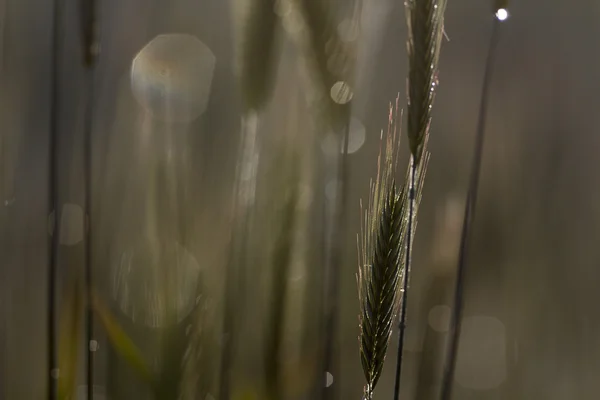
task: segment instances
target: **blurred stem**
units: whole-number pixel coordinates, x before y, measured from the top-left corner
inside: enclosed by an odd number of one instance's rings
[[[85,285],[87,297],[87,302],[85,311],[86,325],[87,371],[87,400],[94,400],[94,355],[96,348],[92,344],[94,328],[93,322],[92,297],[93,278],[92,261],[92,194],[92,144],[94,97],[95,93],[94,88],[95,67],[97,59],[97,51],[99,47],[97,40],[97,0],[80,0],[81,17],[83,65],[86,70],[85,75],[86,85],[84,117],[84,180],[85,214],[87,218],[87,223],[83,232],[87,232],[85,246]]]
[[[242,275],[247,264],[248,252],[247,238],[251,235],[252,215],[256,185],[256,169],[259,155],[257,139],[257,134],[259,119],[258,114],[249,111],[242,118],[241,141],[239,153],[240,161],[237,167],[233,204],[233,226],[231,234],[231,248],[225,274],[224,311],[222,335],[223,341],[219,382],[219,399],[224,400],[230,400],[230,388],[231,374],[235,345],[235,333],[239,327],[235,316],[243,314],[242,308],[244,303],[245,289]]]
[[[470,233],[472,227],[477,198],[485,129],[486,117],[494,58],[498,40],[499,21],[494,17],[485,69],[480,105],[474,150],[474,155],[465,208],[459,250],[457,273],[454,292],[454,302],[452,310],[446,361],[442,379],[441,400],[447,400],[451,399],[460,334],[463,305],[464,280]]]
[[[281,368],[279,364],[282,347],[282,342],[285,319],[285,310],[288,287],[288,278],[292,259],[297,197],[297,183],[294,178],[291,183],[294,189],[287,196],[281,217],[282,217],[281,229],[276,240],[274,259],[274,273],[271,292],[271,307],[266,344],[266,351],[265,370],[267,382],[268,398],[272,400],[278,400],[283,398],[281,379]]]
[[[49,248],[47,316],[48,352],[47,363],[48,391],[47,396],[49,400],[55,400],[57,395],[58,372],[56,342],[56,294],[57,262],[58,242],[60,227],[59,221],[58,198],[57,155],[59,104],[60,52],[60,42],[62,38],[61,21],[63,6],[62,0],[54,0],[53,9],[53,21],[51,63],[50,118],[49,169],[49,194],[47,215],[53,215],[52,226],[53,227],[49,243]]]
[[[319,371],[322,375],[317,377],[317,384],[322,383],[326,372],[334,373],[334,358],[337,329],[337,321],[339,302],[340,270],[345,242],[345,220],[347,204],[348,162],[349,130],[349,115],[350,104],[341,107],[347,112],[343,129],[340,136],[342,140],[343,150],[339,162],[336,193],[335,198],[331,200],[333,217],[332,222],[331,235],[328,241],[330,245],[325,254],[329,253],[326,259],[325,280],[324,327],[325,336],[323,360],[323,368]],[[335,387],[322,385],[322,399],[333,399]]]

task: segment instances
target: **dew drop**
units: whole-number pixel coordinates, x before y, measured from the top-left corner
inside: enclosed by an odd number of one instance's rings
[[[496,11],[496,18],[500,21],[505,21],[508,17],[509,15],[507,10],[503,8],[501,8]]]

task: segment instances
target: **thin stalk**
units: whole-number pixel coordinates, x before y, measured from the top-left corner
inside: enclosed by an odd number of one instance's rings
[[[252,208],[255,201],[256,179],[256,170],[259,155],[257,134],[258,130],[259,118],[258,114],[248,110],[242,118],[241,140],[239,149],[240,161],[237,167],[234,191],[233,208],[234,221],[231,236],[231,249],[225,272],[224,312],[222,333],[224,340],[222,351],[219,381],[219,398],[223,400],[230,400],[230,385],[235,343],[235,333],[238,326],[235,316],[241,314],[239,308],[243,301],[245,293],[245,287],[241,274],[245,270],[249,250],[247,241],[252,224]],[[247,174],[246,179],[241,179]]]
[[[394,399],[399,400],[401,374],[403,357],[404,339],[405,338],[408,290],[410,274],[410,266],[413,235],[413,227],[415,200],[415,186],[417,166],[416,160],[412,156],[411,161],[409,191],[409,209],[406,242],[403,283],[402,287],[401,304],[401,310],[399,324],[399,336],[398,341],[397,356],[394,392]]]
[[[84,207],[87,220],[84,227],[86,233],[85,252],[85,285],[87,302],[85,311],[87,355],[86,359],[87,385],[87,400],[94,400],[94,355],[96,348],[92,345],[93,341],[94,327],[92,299],[93,276],[92,265],[92,201],[91,197],[92,185],[92,144],[94,97],[94,72],[97,59],[98,40],[96,35],[97,13],[95,0],[82,0],[81,7],[81,24],[83,40],[83,63],[85,68],[86,90],[86,102],[84,114]]]
[[[275,244],[272,261],[274,269],[271,287],[270,312],[268,317],[267,338],[267,348],[265,352],[265,371],[267,387],[268,400],[277,400],[283,398],[282,375],[279,363],[282,349],[285,318],[286,301],[288,294],[288,281],[294,246],[294,229],[296,221],[297,181],[295,178],[291,183],[292,187],[286,199],[278,216],[280,227]]]
[[[324,379],[324,374],[333,370],[334,351],[339,301],[339,286],[342,257],[344,246],[345,218],[347,202],[349,127],[349,119],[347,118],[344,125],[342,137],[343,148],[339,163],[338,178],[335,202],[333,226],[331,240],[332,240],[329,260],[326,260],[325,281],[324,328],[325,338],[323,360],[322,376],[316,379]],[[333,384],[329,388],[322,384],[322,399],[333,398]]]
[[[464,280],[469,240],[477,198],[486,120],[486,116],[489,98],[489,90],[492,78],[492,71],[498,40],[498,29],[499,21],[494,18],[485,69],[474,149],[474,155],[465,208],[460,242],[457,272],[454,295],[454,302],[450,325],[449,342],[447,350],[446,363],[442,379],[441,400],[447,400],[451,398],[461,326],[461,321],[463,309],[463,302]]]
[[[49,400],[57,399],[58,379],[57,350],[56,337],[56,286],[58,242],[60,226],[59,221],[57,175],[57,153],[59,100],[60,58],[59,54],[61,35],[60,22],[62,14],[62,0],[54,0],[53,9],[53,20],[52,43],[50,72],[51,78],[50,109],[49,170],[49,194],[47,215],[53,215],[53,228],[49,243],[48,288],[48,303],[47,324],[48,346],[47,372],[49,376],[48,391],[47,396]]]

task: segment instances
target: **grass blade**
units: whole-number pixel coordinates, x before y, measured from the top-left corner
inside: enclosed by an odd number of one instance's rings
[[[119,354],[122,356],[146,383],[154,384],[155,380],[153,375],[141,352],[132,340],[121,327],[108,309],[103,303],[97,294],[92,294],[92,306],[94,311],[98,317],[100,322],[104,328],[111,343]]]

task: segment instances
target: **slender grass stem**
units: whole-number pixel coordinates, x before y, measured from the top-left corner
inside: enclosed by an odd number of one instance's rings
[[[477,199],[480,172],[488,103],[489,99],[489,91],[492,78],[492,72],[498,40],[499,21],[494,18],[485,69],[476,135],[473,160],[464,214],[460,243],[452,313],[451,317],[446,362],[442,379],[441,400],[447,400],[451,398],[460,335],[463,304],[464,281],[469,241]]]
[[[93,151],[92,146],[94,99],[95,95],[94,72],[97,59],[97,53],[98,45],[96,31],[97,19],[96,0],[82,0],[81,7],[81,25],[83,40],[83,64],[85,68],[86,91],[85,95],[86,101],[84,116],[84,207],[87,219],[84,230],[87,234],[85,245],[85,284],[87,301],[85,310],[86,330],[86,339],[87,355],[86,360],[87,400],[94,400],[94,354],[97,348],[93,345],[94,325],[92,301],[93,274],[92,263],[93,248],[92,223],[92,159]]]
[[[394,399],[399,400],[404,343],[406,326],[407,300],[408,286],[409,286],[411,254],[413,237],[413,225],[415,205],[415,186],[417,166],[415,158],[413,156],[410,169],[409,198],[409,212],[406,236],[406,245],[404,266],[404,271],[401,300],[401,309],[399,323],[399,331],[396,368],[394,392]]]
[[[249,112],[242,118],[241,139],[239,152],[240,158],[237,168],[233,204],[233,231],[231,235],[231,250],[227,264],[225,276],[224,310],[222,334],[224,338],[221,356],[221,361],[219,381],[219,399],[226,400],[230,399],[230,388],[231,376],[236,340],[235,332],[238,327],[236,316],[242,313],[240,308],[244,300],[245,286],[241,275],[244,272],[249,251],[247,242],[252,224],[252,210],[256,187],[256,167],[258,162],[259,150],[257,131],[258,133],[259,116],[254,112]],[[243,180],[242,175],[248,175],[248,179]]]
[[[335,211],[332,241],[332,246],[330,258],[326,268],[325,285],[324,324],[325,340],[324,347],[322,375],[316,379],[323,379],[326,372],[332,373],[335,366],[333,364],[335,349],[334,349],[337,330],[337,320],[339,305],[339,291],[340,273],[344,246],[345,224],[345,218],[347,206],[348,162],[349,130],[349,118],[346,118],[342,134],[342,152],[339,163],[338,178],[335,202]],[[333,398],[334,387],[322,385],[322,399],[328,399]]]
[[[59,225],[58,194],[57,147],[59,123],[58,125],[59,103],[60,99],[59,92],[60,70],[60,42],[62,38],[62,31],[60,27],[63,5],[61,0],[54,0],[53,9],[53,19],[52,42],[50,74],[51,83],[50,104],[50,127],[49,150],[49,182],[48,215],[53,215],[52,224],[53,228],[49,243],[48,277],[47,322],[48,347],[47,370],[49,380],[47,398],[53,400],[57,399],[58,379],[57,348],[56,337],[56,287],[58,242],[60,226]]]

